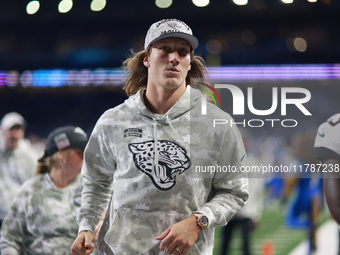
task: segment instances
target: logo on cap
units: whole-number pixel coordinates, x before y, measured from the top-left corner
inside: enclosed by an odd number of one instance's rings
[[[70,142],[66,134],[64,133],[62,133],[54,137],[54,140],[58,149],[59,150],[63,150],[63,149],[68,147],[70,146]]]
[[[175,22],[168,22],[168,24],[167,22],[168,26],[174,28],[176,30],[178,30],[182,28],[183,27],[179,24]]]

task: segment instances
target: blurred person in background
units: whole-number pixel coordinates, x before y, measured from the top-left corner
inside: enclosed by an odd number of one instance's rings
[[[234,231],[238,228],[241,228],[242,250],[240,254],[247,255],[254,254],[253,249],[251,243],[251,235],[253,231],[257,228],[260,223],[261,218],[264,205],[265,193],[265,178],[259,173],[248,173],[249,183],[249,193],[250,195],[246,205],[238,211],[223,229],[222,248],[221,255],[225,255],[230,254],[231,248],[231,243],[233,236]],[[252,166],[259,166],[260,164],[258,157],[251,151],[250,139],[246,135],[242,135],[247,155],[247,159],[246,164],[251,167]]]
[[[340,193],[340,173],[339,169],[340,163],[340,113],[338,113],[329,118],[326,122],[322,123],[318,129],[316,138],[315,139],[314,150],[315,158],[319,161],[327,166],[324,176],[323,180],[324,186],[325,197],[331,213],[336,222],[340,225],[340,201],[339,197]]]
[[[77,210],[80,206],[81,186],[81,178],[80,173],[83,160],[83,152],[88,140],[86,133],[80,127],[70,126],[65,126],[56,129],[49,134],[43,156],[39,160],[36,176],[26,181],[22,186],[3,222],[1,233],[1,255],[27,254],[36,255],[59,255],[70,254],[70,247],[72,243],[77,235],[78,225],[76,221]]]
[[[18,112],[10,112],[3,116],[0,125],[0,136],[2,137],[0,140],[0,226],[11,204],[21,185],[28,179],[34,175],[34,170],[36,167],[38,157],[38,153],[33,149],[30,143],[25,137],[25,133],[26,121]]]
[[[313,170],[312,167],[316,162],[313,151],[314,135],[298,133],[293,138],[291,143],[294,165],[298,167],[296,174],[288,176],[284,179],[285,183],[282,200],[283,204],[287,204],[287,210],[285,218],[285,223],[287,227],[294,229],[305,229],[308,231],[309,239],[309,246],[308,255],[313,254],[317,249],[317,239],[316,232],[320,217],[323,202],[322,177],[319,172]]]
[[[340,113],[339,113],[332,116],[319,126],[315,139],[314,148],[314,153],[315,157],[319,162],[323,164],[322,168],[324,171],[323,177],[323,182],[324,192],[327,203],[330,213],[339,226],[340,224],[340,168],[339,170],[340,164]],[[339,242],[338,249],[338,254],[340,254],[340,242]],[[340,231],[339,232],[339,239],[340,240]]]

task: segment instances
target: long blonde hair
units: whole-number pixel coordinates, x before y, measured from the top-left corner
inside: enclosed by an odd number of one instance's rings
[[[53,165],[55,165],[58,160],[57,153],[56,153],[51,156],[45,158],[42,162],[38,162],[36,169],[35,174],[36,175],[47,173],[49,173]]]
[[[147,86],[148,72],[147,68],[143,62],[145,57],[149,56],[151,52],[151,45],[147,48],[136,53],[131,50],[131,56],[124,61],[122,66],[128,74],[127,78],[125,80],[125,84],[123,88],[128,96],[130,96],[134,94],[140,89]],[[199,80],[204,83],[206,73],[208,76],[208,71],[204,64],[206,63],[203,58],[197,55],[195,55],[193,49],[190,54],[191,60],[191,70],[189,70],[186,79],[186,84],[188,85],[191,79]]]

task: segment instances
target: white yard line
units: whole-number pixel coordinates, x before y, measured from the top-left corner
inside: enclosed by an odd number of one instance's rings
[[[317,251],[312,255],[337,255],[339,244],[338,245],[339,240],[339,236],[338,231],[339,231],[339,227],[335,222],[334,220],[329,220],[323,224],[317,231]],[[307,255],[308,253],[308,241],[304,241],[298,245],[289,255]]]

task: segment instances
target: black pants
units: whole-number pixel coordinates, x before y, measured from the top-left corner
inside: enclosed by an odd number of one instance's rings
[[[224,228],[223,231],[223,235],[222,250],[221,255],[227,255],[229,251],[230,247],[230,242],[232,238],[232,234],[234,229],[238,227],[241,227],[242,249],[243,255],[249,255],[251,254],[250,243],[250,235],[253,229],[252,226],[252,221],[248,218],[232,218]]]

